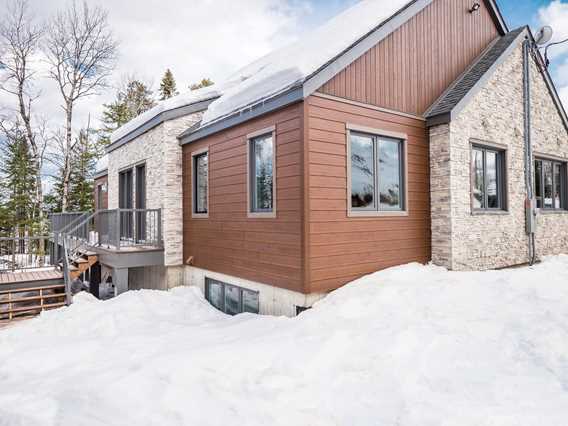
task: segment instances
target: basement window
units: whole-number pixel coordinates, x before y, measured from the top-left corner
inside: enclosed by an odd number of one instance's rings
[[[566,199],[566,163],[547,159],[535,159],[535,193],[537,208],[545,210],[564,210],[567,208]]]
[[[234,315],[245,312],[259,314],[259,293],[257,292],[209,278],[205,278],[205,294],[206,298],[214,307],[223,312],[230,315]]]
[[[505,193],[506,184],[505,183],[505,150],[474,145],[472,147],[471,165],[472,195],[472,209],[478,211],[495,211],[506,210]]]

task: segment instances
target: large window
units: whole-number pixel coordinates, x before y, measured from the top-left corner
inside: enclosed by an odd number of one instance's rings
[[[193,155],[193,211],[194,215],[206,215],[208,212],[208,152],[204,151]]]
[[[206,299],[217,309],[230,315],[234,315],[245,312],[254,313],[259,313],[259,296],[258,292],[253,291],[236,286],[212,279],[206,277]]]
[[[274,175],[275,171],[274,164],[275,160],[274,141],[273,132],[257,136],[249,139],[249,192],[250,202],[249,200],[250,213],[257,214],[274,214]]]
[[[478,146],[473,145],[472,150],[471,162],[472,182],[472,202],[474,210],[484,210],[488,211],[493,210],[506,210],[505,200],[505,152],[497,149]]]
[[[398,139],[356,132],[350,132],[350,154],[351,158],[350,169],[351,189],[350,200],[352,212],[378,212],[401,211],[405,210],[404,171],[404,144],[402,140]]]
[[[567,208],[566,201],[566,163],[562,162],[544,159],[535,159],[535,195],[538,208],[546,210],[562,210]]]

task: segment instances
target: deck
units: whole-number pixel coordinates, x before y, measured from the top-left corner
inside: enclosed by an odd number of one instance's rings
[[[26,282],[30,283],[37,282],[57,280],[63,280],[63,272],[53,269],[46,269],[44,270],[32,270],[21,272],[0,272],[0,287],[4,285],[15,284]]]

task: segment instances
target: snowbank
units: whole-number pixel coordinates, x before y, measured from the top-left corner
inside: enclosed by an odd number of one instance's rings
[[[565,425],[568,418],[568,256],[558,256],[532,268],[476,273],[448,272],[442,268],[412,264],[370,275],[338,290],[296,319],[244,315],[229,318],[210,307],[195,288],[180,288],[170,292],[132,291],[104,303],[82,294],[71,307],[45,313],[41,317],[0,331],[0,425],[224,425],[461,425]]]
[[[231,113],[283,91],[301,82],[393,15],[408,3],[408,0],[392,0],[386,1],[364,0],[338,15],[320,27],[300,38],[297,42],[271,53],[240,70],[227,79],[224,85],[223,96],[213,102],[205,113],[202,121],[203,125],[210,123]]]

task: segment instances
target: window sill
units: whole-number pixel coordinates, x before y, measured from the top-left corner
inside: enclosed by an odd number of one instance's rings
[[[492,216],[490,215],[499,216],[509,215],[510,213],[509,211],[505,210],[473,210],[471,213],[472,216],[482,216],[487,215]]]
[[[408,211],[348,211],[347,216],[355,218],[376,217],[374,218],[381,217],[406,217],[409,215]]]
[[[568,214],[568,210],[559,209],[557,210],[538,209],[538,214],[549,215],[557,215]]]
[[[253,219],[275,219],[276,217],[276,212],[248,212],[246,217]]]
[[[209,217],[208,213],[192,213],[192,218],[195,219],[208,219]]]

